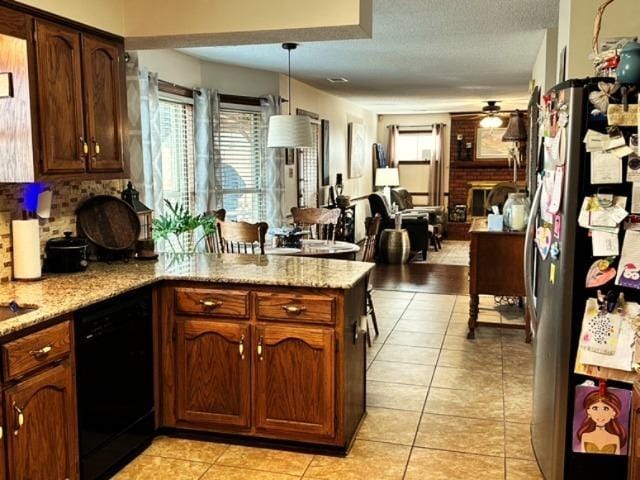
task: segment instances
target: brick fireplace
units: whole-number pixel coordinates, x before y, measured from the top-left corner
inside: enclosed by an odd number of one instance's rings
[[[470,189],[484,185],[494,185],[500,182],[509,182],[513,180],[513,170],[507,165],[507,159],[476,159],[476,130],[483,115],[479,114],[452,114],[451,127],[450,162],[449,195],[449,208],[460,204],[469,206],[468,202]],[[472,213],[468,211],[467,222],[455,223],[451,221],[448,225],[448,238],[455,240],[469,240],[468,230],[470,226]],[[518,177],[519,183],[525,181],[526,174],[524,165],[519,168]],[[471,159],[467,161],[467,150],[466,145],[469,141],[473,144],[469,155]],[[457,135],[463,135],[462,148],[458,149]],[[508,122],[508,113],[501,116],[505,127]]]

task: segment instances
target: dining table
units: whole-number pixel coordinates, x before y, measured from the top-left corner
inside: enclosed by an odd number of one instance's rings
[[[342,241],[338,241],[311,239],[302,239],[300,248],[288,247],[283,247],[265,246],[265,254],[272,255],[304,256],[308,257],[340,259],[355,260],[356,255],[360,250],[359,244]]]

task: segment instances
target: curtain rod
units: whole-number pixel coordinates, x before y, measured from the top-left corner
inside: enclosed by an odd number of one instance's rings
[[[415,125],[399,125],[394,124],[390,125],[387,125],[386,129],[387,128],[395,127],[402,128],[433,128],[435,124]]]
[[[201,88],[191,88],[163,80],[159,79],[158,81],[159,87],[166,92],[193,98],[193,94],[202,95]],[[219,92],[218,95],[221,99],[226,99],[235,103],[249,104],[253,104],[256,99],[262,99],[267,97],[262,96],[256,97],[224,94]]]

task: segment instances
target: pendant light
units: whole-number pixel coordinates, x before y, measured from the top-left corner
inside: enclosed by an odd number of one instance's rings
[[[498,101],[491,100],[487,101],[487,105],[482,108],[482,110],[486,115],[480,122],[480,126],[483,128],[498,128],[502,126],[503,122],[501,118],[497,115],[501,108],[497,105]]]
[[[291,51],[297,48],[297,43],[285,43],[281,45],[288,53],[288,88],[289,92],[288,105],[288,114],[284,115],[272,115],[269,122],[268,139],[267,146],[273,148],[296,148],[311,147],[313,143],[310,120],[308,116],[294,115],[291,114],[292,97],[291,94]]]

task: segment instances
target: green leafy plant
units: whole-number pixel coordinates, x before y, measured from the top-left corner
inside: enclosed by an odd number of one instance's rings
[[[216,233],[216,218],[204,214],[192,215],[184,205],[178,202],[172,204],[169,200],[165,200],[166,207],[168,212],[154,219],[153,224],[153,238],[157,240],[161,239],[167,242],[173,253],[195,253],[199,244],[208,236]],[[194,234],[200,227],[203,233],[197,242],[192,242],[191,248],[186,248],[183,243],[185,235]]]

